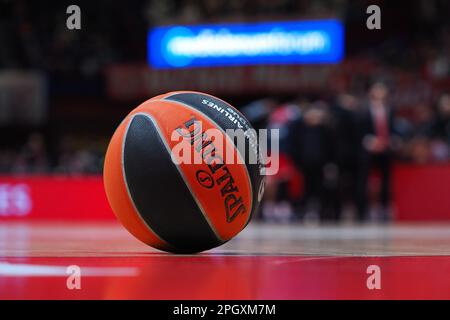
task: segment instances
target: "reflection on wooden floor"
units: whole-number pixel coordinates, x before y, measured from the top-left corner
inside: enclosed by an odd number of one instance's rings
[[[293,225],[265,225],[251,224],[237,237],[223,246],[201,254],[183,256],[163,253],[152,249],[134,239],[119,224],[68,224],[40,223],[28,224],[9,223],[0,225],[0,299],[409,299],[450,299],[450,225],[360,225],[324,226],[320,227]],[[67,289],[67,280],[70,275],[69,266],[80,267],[82,286],[80,290]],[[368,285],[374,265],[380,271],[380,289],[373,289]]]
[[[450,255],[450,224],[408,225],[355,225],[325,226],[278,225],[251,224],[240,234],[234,239],[222,246],[202,254],[251,255],[300,255],[341,256],[385,256]],[[92,224],[45,224],[39,223],[31,224],[10,223],[0,225],[0,256],[46,256],[50,257],[67,256],[124,256],[144,255],[158,252],[134,239],[123,227],[115,223],[98,225]]]

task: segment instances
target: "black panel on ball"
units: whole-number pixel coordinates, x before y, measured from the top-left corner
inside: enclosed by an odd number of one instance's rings
[[[132,119],[125,138],[124,153],[124,164],[125,178],[133,201],[142,218],[156,234],[180,252],[198,252],[215,247],[222,243],[214,233],[203,215],[176,166],[172,161],[169,153],[157,129],[150,116],[139,114]]]

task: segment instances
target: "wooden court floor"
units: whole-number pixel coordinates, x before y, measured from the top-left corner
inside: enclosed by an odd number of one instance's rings
[[[2,223],[0,227],[0,299],[406,299],[450,299],[450,224],[338,225],[319,226],[250,224],[239,236],[219,248],[196,255],[176,255],[159,252],[137,241],[117,223],[88,224],[72,223]]]

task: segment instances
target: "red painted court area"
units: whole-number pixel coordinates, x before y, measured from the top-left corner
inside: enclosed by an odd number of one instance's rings
[[[450,299],[450,225],[417,226],[413,225],[379,226],[371,225],[359,226],[355,225],[320,227],[251,224],[243,233],[222,247],[202,254],[181,256],[158,252],[138,242],[117,224],[41,224],[4,223],[0,227],[0,299]],[[370,289],[368,266],[379,266],[380,289]],[[67,284],[74,283],[68,272],[75,266],[80,268],[80,289],[69,289]]]

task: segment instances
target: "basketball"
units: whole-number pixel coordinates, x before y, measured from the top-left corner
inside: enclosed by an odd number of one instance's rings
[[[108,200],[116,216],[129,232],[144,243],[160,250],[176,253],[194,253],[217,247],[234,237],[247,225],[260,202],[264,187],[264,182],[255,131],[241,113],[229,104],[220,99],[204,93],[185,91],[179,91],[157,96],[146,101],[130,112],[120,124],[113,135],[107,150],[104,167],[104,185]]]

